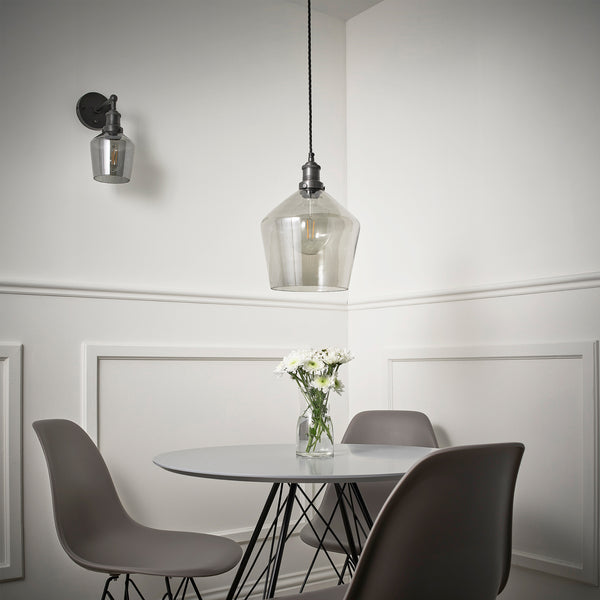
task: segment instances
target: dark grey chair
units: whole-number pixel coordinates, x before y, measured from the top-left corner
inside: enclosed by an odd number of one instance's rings
[[[355,415],[348,426],[341,443],[358,444],[406,445],[438,448],[438,444],[431,422],[424,413],[404,410],[376,410],[361,412]],[[310,522],[301,531],[301,538],[303,542],[316,548],[323,547],[327,552],[346,553],[349,558],[351,554],[349,549],[340,511],[336,510],[330,526],[333,533],[329,532],[324,536],[326,528],[324,520],[318,516],[313,517]],[[387,481],[362,483],[358,486],[371,517],[375,518],[398,481]],[[337,495],[333,486],[329,485],[323,492],[323,499],[319,508],[319,513],[328,520],[337,503]],[[355,540],[358,553],[364,542],[369,529],[361,516],[360,525],[354,528]],[[345,563],[342,575],[349,569],[354,567],[350,558]]]
[[[286,600],[493,600],[504,588],[509,577],[511,558],[513,502],[516,479],[524,449],[520,442],[456,447],[434,451],[411,468],[397,485],[376,520],[359,560],[354,577],[349,584],[302,594],[284,596]]]
[[[162,530],[143,526],[130,517],[121,503],[107,467],[98,449],[83,429],[71,421],[53,419],[34,422],[33,427],[41,443],[49,471],[56,528],[61,545],[69,557],[77,564],[89,570],[108,573],[102,597],[113,599],[108,587],[121,573],[125,575],[124,597],[128,599],[130,585],[143,597],[139,589],[131,578],[132,573],[164,576],[166,588],[165,598],[171,600],[181,594],[182,599],[190,584],[198,598],[202,598],[193,578],[221,574],[233,568],[241,560],[242,551],[238,544],[226,538],[207,534]],[[182,578],[177,590],[173,596],[170,582],[171,577]]]

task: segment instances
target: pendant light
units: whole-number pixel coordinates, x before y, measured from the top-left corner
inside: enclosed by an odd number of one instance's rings
[[[356,218],[325,191],[325,187],[320,179],[320,166],[315,162],[312,143],[312,76],[311,53],[311,0],[307,0],[308,14],[308,123],[309,145],[308,160],[302,167],[302,180],[297,191],[281,203],[262,220],[261,227],[271,289],[285,291],[340,291],[348,289],[360,225]]]

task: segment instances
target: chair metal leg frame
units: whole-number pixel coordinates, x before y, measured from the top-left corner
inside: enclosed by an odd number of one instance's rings
[[[109,586],[111,582],[117,580],[119,577],[119,575],[110,575],[107,579],[105,583],[101,600],[105,600],[107,597],[111,599],[109,600],[114,600],[114,598],[110,592],[109,590]]]
[[[248,600],[260,582],[264,580],[262,597],[266,600],[274,597],[285,545],[305,516],[319,540],[319,544],[301,587],[301,593],[307,582],[319,552],[324,551],[341,584],[346,573],[351,576],[358,560],[358,555],[362,548],[360,529],[366,539],[367,534],[356,513],[354,498],[370,530],[372,521],[360,492],[356,484],[336,484],[337,501],[331,515],[326,519],[319,511],[315,503],[326,486],[322,486],[312,499],[297,483],[288,483],[288,493],[284,498],[283,483],[274,483],[261,512],[255,528],[235,575],[226,600],[238,600],[270,538],[266,565],[245,595],[243,600]],[[335,512],[340,510],[350,552],[347,557],[341,573],[324,545],[325,538],[329,533],[341,547],[346,548],[331,527]],[[260,534],[277,496],[277,503],[273,520],[264,539],[255,552]],[[307,515],[309,508],[314,509],[315,513],[325,526],[325,532],[319,537]],[[290,528],[292,513],[295,503],[299,506],[301,514]],[[309,506],[303,506],[297,494],[301,493]],[[354,533],[350,523],[349,512],[353,517]],[[358,542],[360,551],[356,551],[355,538]]]
[[[172,593],[169,577],[164,577],[166,590],[162,600],[178,600],[176,599],[184,600],[188,585],[191,584],[196,594],[198,600],[203,600],[193,578],[187,577],[182,579],[174,596]],[[146,600],[144,596],[132,578],[130,574],[126,574],[123,595],[124,600],[130,600],[130,586],[132,586],[141,600]],[[106,580],[101,598],[101,600],[116,600],[109,590],[110,584],[121,576],[118,574],[111,574]]]
[[[143,595],[133,580],[130,574],[125,574],[125,581],[123,595],[124,600],[129,600],[130,596],[129,592],[130,584],[134,588],[141,600],[145,600]],[[111,600],[115,600],[114,597],[109,590],[109,587],[112,582],[117,580],[120,576],[119,574],[111,574],[107,579],[105,583],[102,595],[101,600],[105,600],[107,597]]]

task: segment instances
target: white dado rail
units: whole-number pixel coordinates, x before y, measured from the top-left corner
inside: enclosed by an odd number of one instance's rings
[[[21,382],[22,348],[21,344],[12,344],[0,342],[0,505],[0,582],[19,578],[23,576],[23,535],[21,490],[22,486],[21,458],[22,438],[22,387]]]
[[[344,311],[370,310],[415,305],[473,300],[592,289],[600,287],[600,271],[552,277],[457,288],[445,290],[425,290],[415,293],[401,293],[383,297],[360,299],[347,301],[345,294],[341,300],[337,294],[325,298],[316,294],[308,294],[302,298],[291,298],[279,293],[257,297],[197,293],[168,290],[123,289],[109,286],[80,286],[74,283],[23,281],[0,281],[0,294],[9,294],[77,298],[88,298],[114,300],[128,300],[150,302],[186,303],[209,305]]]
[[[389,349],[386,353],[388,367],[389,407],[393,409],[411,409],[424,411],[430,416],[442,446],[502,441],[523,441],[526,448],[517,484],[514,519],[513,564],[592,584],[598,584],[598,342],[581,342],[461,348]]]

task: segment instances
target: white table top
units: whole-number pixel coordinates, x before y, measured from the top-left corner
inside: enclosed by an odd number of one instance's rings
[[[307,458],[295,456],[295,444],[271,444],[267,445],[245,445],[197,448],[168,452],[157,456],[152,460],[158,466],[176,473],[206,478],[243,481],[304,483],[311,482],[340,482],[395,479],[403,475],[411,466],[437,448],[362,444],[342,444],[334,446],[334,457],[322,458]]]

